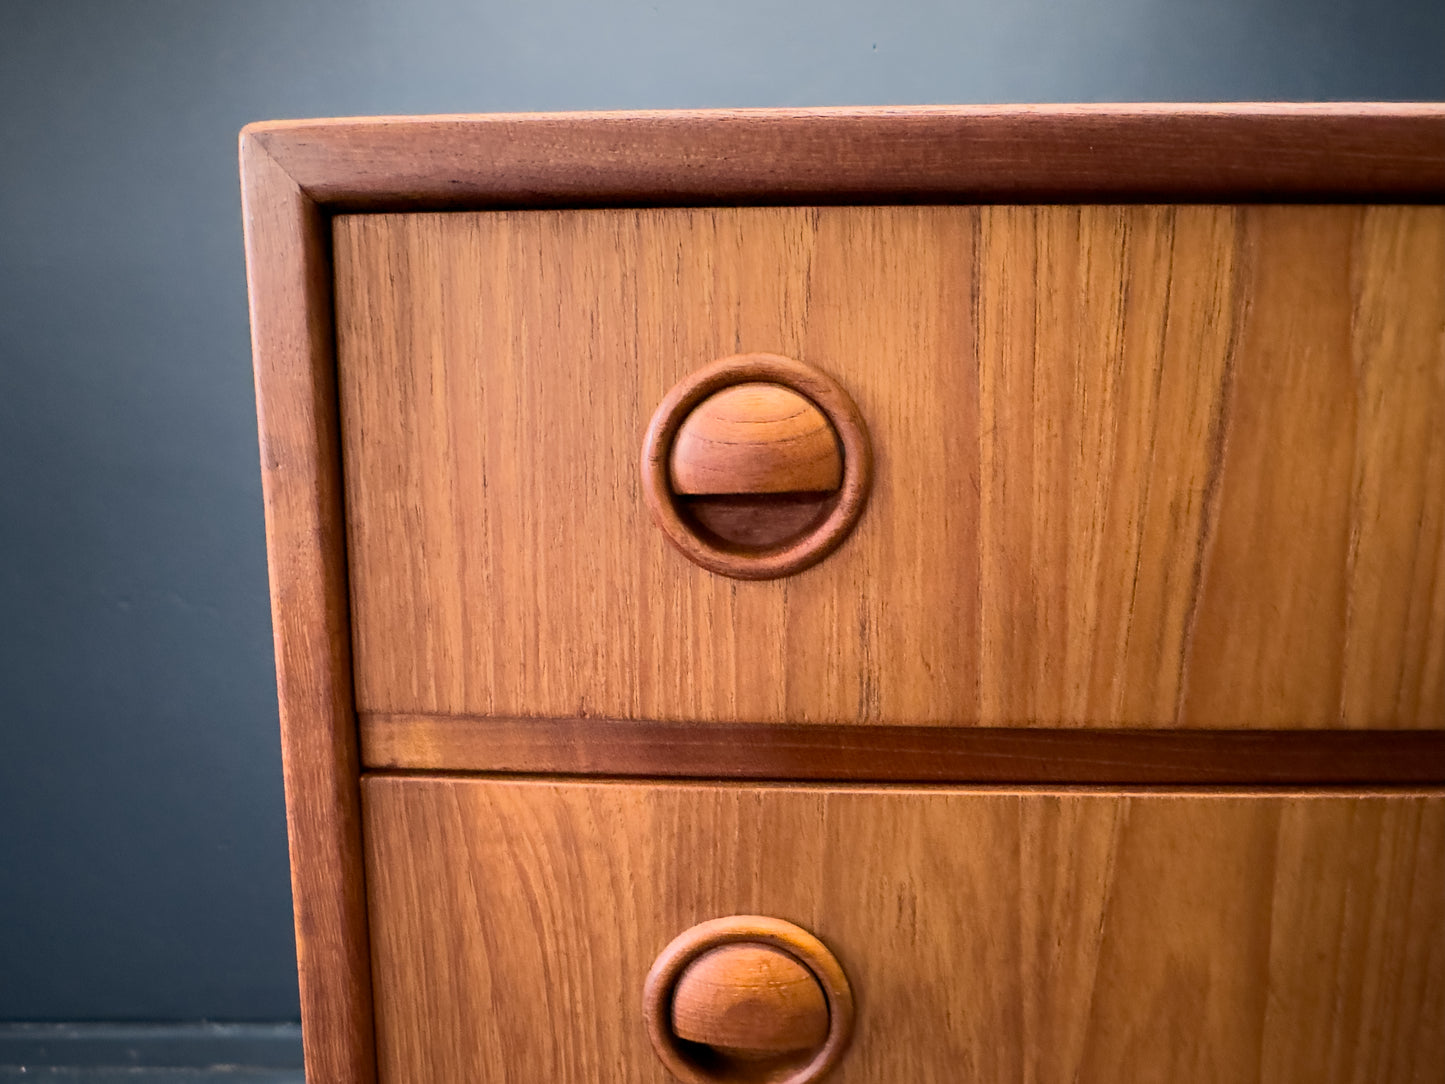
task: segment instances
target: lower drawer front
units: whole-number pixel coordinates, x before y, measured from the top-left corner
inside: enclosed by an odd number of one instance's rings
[[[830,1082],[1073,1081],[1365,1082],[1445,1080],[1445,792],[1195,793],[753,786],[369,777],[363,786],[379,1056],[384,1082],[663,1082],[669,1079],[650,1047],[640,1005],[644,979],[657,953],[683,929],[730,913],[773,915],[804,926],[824,941],[847,971],[858,1007],[854,1040]]]

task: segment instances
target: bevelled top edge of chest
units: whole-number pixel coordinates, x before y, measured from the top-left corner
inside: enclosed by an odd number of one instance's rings
[[[242,156],[258,152],[275,162],[310,200],[338,210],[411,210],[490,206],[512,207],[830,202],[1376,201],[1433,202],[1445,197],[1445,103],[1227,103],[1019,105],[496,114],[275,121],[251,124],[242,131]]]

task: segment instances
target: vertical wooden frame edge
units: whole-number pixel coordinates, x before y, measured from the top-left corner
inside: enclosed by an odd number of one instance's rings
[[[341,484],[328,216],[250,132],[240,138],[241,189],[266,534],[306,1070],[309,1081],[366,1084],[375,1082],[375,1052],[361,828],[358,737],[353,688]]]

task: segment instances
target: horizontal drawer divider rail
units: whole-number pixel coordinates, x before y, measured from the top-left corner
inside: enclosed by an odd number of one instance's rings
[[[763,780],[949,783],[1172,784],[1445,784],[1445,730],[1210,730],[1010,728],[874,725],[693,723],[587,718],[532,718],[362,713],[360,717],[361,762],[368,769]]]

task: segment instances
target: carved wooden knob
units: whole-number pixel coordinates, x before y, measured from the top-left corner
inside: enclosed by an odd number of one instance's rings
[[[819,408],[797,392],[777,384],[750,382],[729,387],[705,399],[685,418],[674,439],[670,459],[672,492],[682,495],[722,495],[807,493],[826,494],[837,490],[842,481],[842,458],[835,431]]]
[[[664,949],[650,971],[644,989],[644,1010],[652,1044],[670,1073],[688,1084],[739,1084],[744,1081],[801,1084],[819,1079],[841,1059],[851,1036],[853,1015],[852,992],[840,965],[824,945],[805,930],[778,919],[759,916],[736,916],[703,923],[684,932]]]
[[[642,470],[644,493],[655,519],[675,546],[696,563],[715,572],[744,579],[772,578],[801,571],[833,551],[856,523],[870,488],[872,458],[866,429],[851,397],[825,373],[802,362],[772,354],[750,354],[721,359],[692,374],[672,389],[654,413],[643,443]]]
[[[813,974],[792,955],[770,946],[753,943],[738,943],[713,949],[696,958],[683,971],[674,987],[671,1005],[671,1028],[677,1037],[747,1059],[812,1050],[821,1046],[828,1033],[829,1015],[826,997]]]

